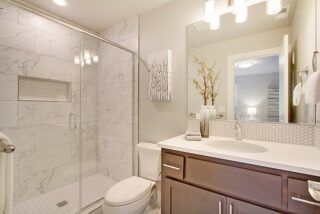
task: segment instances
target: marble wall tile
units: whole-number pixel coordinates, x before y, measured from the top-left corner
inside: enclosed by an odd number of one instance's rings
[[[102,121],[109,122],[131,123],[132,123],[132,106],[133,104],[129,102],[124,102],[122,103],[116,103],[104,104],[100,104],[101,109],[101,113],[99,117]]]
[[[0,0],[0,7],[4,8],[6,9],[6,13],[4,14],[0,14],[0,18],[3,19],[5,19],[11,21],[15,23],[18,21],[18,7],[5,1],[6,0]]]
[[[99,122],[99,139],[106,139],[112,141],[120,142],[124,142],[128,143],[128,146],[131,146],[132,140],[132,124],[125,123],[105,122]]]
[[[58,58],[69,62],[73,62],[75,54],[76,55],[80,55],[80,48],[81,44],[77,41],[72,40],[46,33],[42,31],[37,30],[36,33],[36,53],[39,54]]]
[[[17,160],[19,171],[19,176],[30,175],[34,175],[34,174],[44,170],[54,169],[54,168],[65,165],[71,163],[71,144],[67,144],[63,145],[56,145],[51,147],[47,147],[38,149],[33,152],[22,152],[17,155]]]
[[[0,73],[9,74],[23,74],[27,73],[33,68],[36,63],[38,59],[37,55],[32,53],[33,52],[28,52],[13,48],[2,46],[0,44]]]
[[[11,101],[17,100],[18,94],[18,77],[15,75],[0,74],[0,100],[4,100]]]
[[[81,102],[90,103],[98,103],[98,89],[97,84],[82,84]]]
[[[0,45],[19,49],[29,51],[34,51],[35,49],[35,30],[34,30],[22,25],[13,23],[13,22],[2,19],[0,19],[0,24],[1,28],[0,35]]]
[[[99,84],[105,84],[123,82],[131,82],[133,78],[133,65],[132,60],[127,60],[129,61],[124,61],[120,63],[114,63],[110,65],[105,65],[103,68],[103,72],[101,72],[101,76],[100,79]]]
[[[0,129],[0,132],[4,134],[9,137],[12,142],[16,147],[16,152],[31,151],[33,151],[35,148],[35,128],[33,127],[13,127],[15,128],[10,128]]]
[[[314,135],[315,143],[316,149],[317,147],[320,151],[320,128],[319,127],[315,127],[314,129],[314,133],[315,137]]]
[[[42,194],[54,189],[67,185],[76,181],[79,180],[79,165],[77,164],[70,164],[68,165],[64,165],[64,166],[48,170],[43,171],[36,174],[36,191],[40,194]]]
[[[104,171],[106,172],[106,176],[107,176],[117,181],[119,181],[127,178],[131,176],[132,176],[132,166],[128,166],[124,164],[112,162],[110,162],[105,166],[104,167]]]
[[[30,28],[33,28],[37,30],[41,30],[47,33],[61,37],[68,39],[72,39],[72,32],[73,30],[62,25],[58,24],[40,16],[38,16],[32,13],[22,9],[19,9],[19,16],[18,23],[19,23]]]
[[[132,98],[133,94],[132,89],[132,82],[120,82],[116,83],[111,83],[107,85],[99,85],[98,91],[99,95],[99,103],[104,103],[123,102],[132,102]]]
[[[130,144],[130,142],[123,142],[107,140],[102,140],[103,147],[103,151],[101,155],[103,160],[104,159],[108,162],[119,163],[124,164],[128,166],[132,166],[132,152],[133,152],[132,148],[133,148]]]
[[[86,85],[87,84],[95,84],[95,86],[98,82],[98,67],[96,66],[84,66],[81,71],[81,83]]]
[[[84,178],[95,174],[98,173],[98,166],[96,160],[91,160],[87,161],[82,161],[81,166],[82,174],[82,178]]]
[[[81,120],[84,122],[91,122],[98,121],[98,107],[96,103],[82,103],[81,106]]]
[[[47,124],[67,124],[69,121],[69,114],[71,111],[71,107],[70,103],[50,102],[38,102],[20,101],[18,105],[19,107],[18,118],[18,122],[20,126],[30,125]]]
[[[0,101],[0,128],[3,127],[13,127],[17,126],[18,116],[17,111],[18,113],[18,109],[17,102],[15,101]]]
[[[20,75],[23,75],[37,77],[48,79],[66,81],[71,82],[72,80],[72,73],[74,72],[78,72],[80,71],[80,67],[76,65],[71,62],[67,62],[63,60],[51,57],[39,55],[38,54],[36,63],[34,63],[33,67],[27,70],[28,71],[19,72]]]
[[[14,204],[22,202],[28,199],[36,196],[39,195],[36,191],[35,186],[35,177],[33,176],[28,175],[26,176],[22,176],[14,180]]]
[[[77,131],[75,130],[70,130],[68,124],[59,124],[61,125],[55,124],[41,124],[43,125],[36,126],[36,147],[38,148],[51,146],[63,144],[69,144],[74,143],[77,139],[77,135],[76,137]]]

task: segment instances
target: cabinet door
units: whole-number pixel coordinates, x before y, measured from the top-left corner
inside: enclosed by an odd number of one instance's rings
[[[165,178],[163,183],[164,187],[164,192],[162,200],[162,214],[226,214],[226,197],[221,195],[216,194],[196,187],[179,182],[166,178]]]
[[[277,212],[264,208],[254,205],[240,201],[231,198],[227,198],[227,214],[279,214],[281,213]]]

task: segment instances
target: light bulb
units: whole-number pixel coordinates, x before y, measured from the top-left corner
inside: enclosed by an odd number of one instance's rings
[[[91,58],[86,58],[85,60],[85,64],[90,65],[91,65],[92,61],[91,62]]]
[[[234,14],[242,13],[240,12],[244,9],[243,8],[247,7],[245,0],[234,0],[232,12]]]
[[[267,14],[269,15],[273,15],[277,14],[281,11],[282,7],[282,0],[267,0]]]
[[[80,57],[78,56],[74,56],[74,64],[80,64]]]
[[[246,21],[248,16],[248,10],[247,5],[245,0],[234,0],[233,8],[232,13],[235,14],[235,22],[238,23],[242,23]]]
[[[212,30],[216,30],[220,28],[220,16],[218,14],[214,14],[212,18],[211,17],[210,25],[210,29]]]
[[[243,23],[247,21],[248,15],[248,10],[246,6],[243,8],[242,9],[242,10],[238,12],[235,16],[235,22],[238,23]]]
[[[84,50],[84,58],[86,59],[90,58],[90,54],[89,50]]]
[[[207,22],[211,22],[211,20],[215,12],[215,1],[213,0],[207,0],[205,4],[205,17],[204,21]]]
[[[92,59],[94,63],[97,63],[99,61],[99,57],[97,56],[93,56]]]

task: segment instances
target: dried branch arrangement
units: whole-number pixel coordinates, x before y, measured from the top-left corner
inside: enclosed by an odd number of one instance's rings
[[[194,77],[192,81],[195,86],[195,88],[202,97],[204,106],[208,104],[208,100],[211,99],[211,105],[215,106],[215,100],[219,92],[222,82],[220,79],[220,75],[221,71],[217,72],[215,69],[215,60],[212,64],[212,66],[209,66],[206,62],[204,58],[199,56],[195,54],[191,54],[192,57],[194,62],[197,66],[197,74],[195,78]]]

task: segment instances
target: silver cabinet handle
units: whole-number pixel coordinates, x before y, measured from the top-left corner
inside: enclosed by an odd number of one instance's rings
[[[76,120],[76,114],[74,113],[70,113],[69,116],[69,128],[70,130],[74,130],[78,127],[76,126],[77,120],[76,122],[77,118]]]
[[[163,164],[163,166],[171,169],[178,170],[179,172],[180,168],[178,167],[166,164]]]
[[[310,201],[295,197],[290,198],[295,201],[296,201],[307,204],[316,206],[320,207],[320,204],[318,203],[317,203]]]
[[[229,214],[233,214],[233,206],[234,205],[230,204],[229,209]]]
[[[222,203],[223,202],[219,201],[219,214],[222,214]]]

